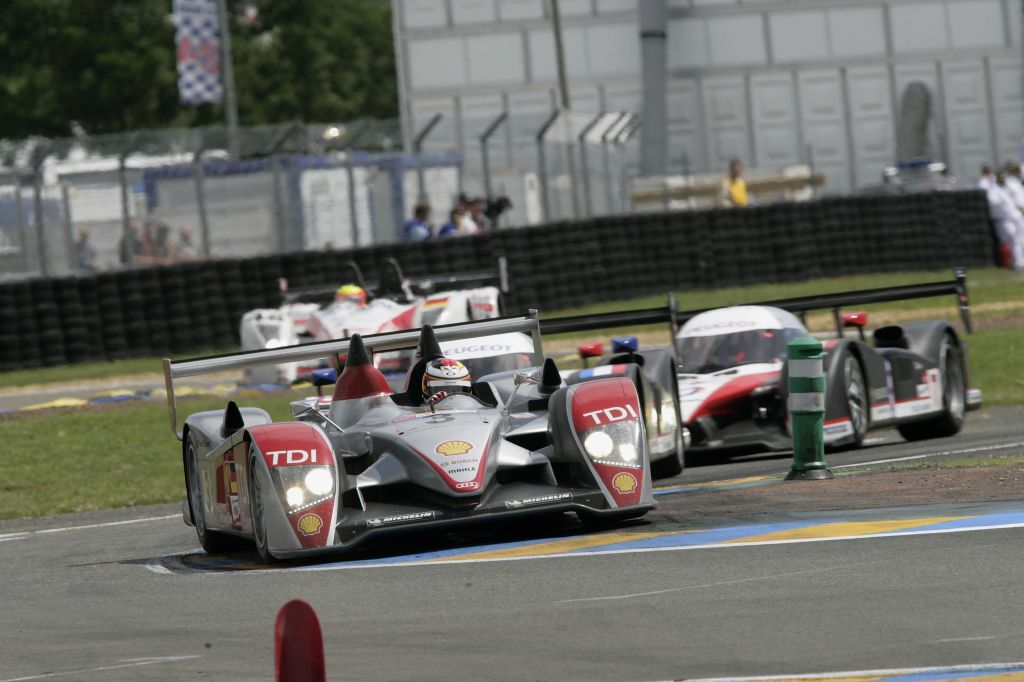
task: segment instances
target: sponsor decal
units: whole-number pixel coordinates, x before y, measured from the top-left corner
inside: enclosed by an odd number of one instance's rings
[[[475,481],[468,481],[456,483],[454,487],[458,490],[474,490],[480,488],[480,482],[473,480]]]
[[[450,475],[465,473],[474,473],[477,471],[477,467],[473,466],[464,466],[466,467],[452,468],[445,468],[446,473]]]
[[[570,492],[561,493],[523,499],[524,500],[510,500],[505,502],[506,509],[514,509],[529,506],[570,500],[573,496]]]
[[[323,524],[321,517],[314,513],[307,513],[298,519],[297,524],[298,529],[304,536],[309,536],[317,534],[320,530]]]
[[[638,417],[633,405],[627,405],[623,406],[614,406],[584,413],[582,417],[592,419],[594,425],[608,424],[629,419],[637,419]]]
[[[699,385],[682,388],[679,391],[679,395],[680,399],[687,399],[697,395],[704,391],[704,387]]]
[[[430,309],[438,307],[446,306],[449,300],[446,296],[442,298],[436,298],[427,300],[423,305],[424,309]]]
[[[446,351],[446,355],[450,357],[457,357],[466,354],[486,352],[492,352],[496,354],[511,353],[513,348],[509,345],[499,344],[481,344],[459,347]]]
[[[494,311],[494,305],[489,302],[473,302],[473,307],[478,310],[489,313]]]
[[[266,457],[270,459],[271,466],[278,466],[279,461],[286,465],[317,464],[317,452],[315,448],[308,451],[297,449],[288,450],[270,451],[266,453]],[[283,461],[280,459],[283,455]]]
[[[708,331],[727,329],[734,329],[738,328],[747,329],[752,329],[758,326],[756,322],[749,320],[725,320],[720,322],[708,323],[703,325],[692,327],[686,330],[687,334],[696,334]]]
[[[457,459],[447,459],[440,462],[441,466],[447,471],[452,467],[471,465],[477,465],[479,462],[479,458],[474,456],[468,457],[461,457]]]
[[[467,441],[461,440],[450,440],[441,443],[434,448],[436,453],[447,456],[454,456],[467,454],[474,446]]]
[[[407,421],[414,420],[417,415],[413,414],[408,415],[403,415],[399,417],[395,418],[390,421],[393,423],[401,423]]]
[[[627,364],[616,364],[614,365],[606,365],[583,370],[579,374],[579,379],[585,379],[623,374],[627,372]]]
[[[380,527],[388,525],[418,521],[433,519],[436,514],[434,511],[425,511],[375,518],[366,519],[366,523],[368,527]]]
[[[627,494],[633,492],[636,488],[638,484],[637,479],[632,474],[625,472],[621,472],[612,478],[612,487],[620,494]]]

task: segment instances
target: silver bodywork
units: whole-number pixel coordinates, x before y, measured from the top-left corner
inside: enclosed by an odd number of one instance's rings
[[[432,406],[404,404],[402,395],[379,394],[349,399],[309,398],[292,404],[297,421],[272,423],[262,410],[229,408],[188,416],[182,435],[192,523],[203,523],[203,531],[265,540],[268,556],[287,557],[348,549],[372,536],[396,530],[466,522],[509,515],[574,511],[586,518],[637,516],[654,507],[646,434],[634,385],[626,379],[610,379],[571,386],[545,386],[519,371],[492,375],[474,384],[474,395],[451,395]],[[303,361],[314,353],[347,351],[346,340],[174,363],[164,361],[172,419],[178,429],[172,381],[178,377],[275,361]],[[506,318],[437,329],[438,338],[467,339],[502,333],[538,330],[535,314],[520,318]],[[411,347],[419,332],[401,332],[365,338],[368,349],[382,351]],[[534,335],[536,358],[543,358],[538,335]],[[190,461],[197,475],[189,477]]]

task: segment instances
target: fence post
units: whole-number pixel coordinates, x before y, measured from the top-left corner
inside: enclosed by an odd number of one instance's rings
[[[579,135],[578,142],[579,142],[581,165],[581,176],[584,201],[584,216],[589,217],[593,216],[592,200],[592,194],[586,145],[586,137],[590,132],[604,116],[603,112],[598,114],[594,119],[584,126]]]
[[[824,447],[825,379],[823,371],[822,341],[810,338],[800,338],[792,341],[787,345],[788,365],[788,405],[791,421],[793,444],[793,465],[785,480],[813,480],[830,479],[834,477],[824,461]]]
[[[554,124],[561,112],[556,109],[540,128],[536,136],[538,147],[539,180],[541,185],[541,194],[543,217],[544,222],[550,222],[551,218],[550,204],[544,148],[544,137],[548,129]]]
[[[45,277],[49,275],[48,256],[46,245],[44,214],[42,200],[42,186],[43,182],[42,167],[52,148],[52,143],[47,140],[33,150],[33,197],[35,228],[37,244],[37,253],[40,274]]]
[[[77,245],[74,236],[74,229],[70,206],[69,188],[67,183],[61,181],[60,186],[61,191],[62,211],[65,229],[65,236],[71,272],[76,272],[79,268],[77,249]]]
[[[418,189],[417,203],[426,203],[427,197],[424,170],[422,160],[422,144],[424,140],[444,116],[438,111],[416,136],[414,140],[414,151],[416,162]]]
[[[202,164],[202,150],[195,153],[193,161],[193,177],[195,186],[198,216],[199,218],[203,252],[205,257],[210,258],[210,240],[208,219],[206,210],[204,184],[205,176]]]
[[[613,131],[617,131],[624,120],[629,114],[622,111],[612,124],[606,129],[601,138],[603,167],[605,178],[605,192],[603,193],[606,198],[608,213],[615,213],[615,206],[613,205],[612,190],[615,184],[612,171],[609,147],[611,146],[610,137]]]
[[[482,168],[485,192],[485,197],[489,202],[492,197],[492,189],[488,147],[489,139],[497,129],[507,118],[507,112],[501,112],[496,118],[487,128],[479,138],[481,146],[482,160]]]

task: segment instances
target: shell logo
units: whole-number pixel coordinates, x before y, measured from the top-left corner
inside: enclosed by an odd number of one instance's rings
[[[307,536],[314,535],[320,531],[323,523],[321,517],[313,513],[308,513],[299,518],[297,525],[298,530],[304,535]]]
[[[612,480],[612,486],[619,494],[627,494],[633,492],[636,488],[638,483],[635,477],[629,473],[623,472],[616,475]]]
[[[438,445],[435,449],[436,453],[447,456],[454,456],[466,454],[473,448],[472,444],[463,440],[449,440]]]

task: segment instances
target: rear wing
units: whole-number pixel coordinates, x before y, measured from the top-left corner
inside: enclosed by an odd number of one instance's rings
[[[343,275],[336,285],[323,285],[307,287],[289,288],[286,279],[280,277],[279,282],[283,303],[290,303],[298,301],[315,301],[331,297],[342,283],[350,282],[358,285],[375,297],[423,295],[435,292],[438,287],[490,282],[496,283],[503,294],[509,293],[509,277],[506,255],[498,256],[496,270],[444,275],[429,275],[409,278],[405,276],[396,258],[387,258],[382,279],[377,282],[367,282],[358,264],[352,260],[346,261],[342,268]]]
[[[320,359],[347,353],[350,342],[348,338],[262,350],[248,351],[174,361],[164,358],[163,365],[169,413],[173,431],[180,441],[183,435],[178,426],[174,380],[222,371],[238,370],[269,364],[280,364]],[[538,313],[531,308],[526,314],[437,326],[434,330],[438,341],[451,341],[505,333],[521,332],[530,334],[534,344],[535,362],[542,364],[544,359]],[[421,330],[415,329],[364,336],[362,341],[369,352],[382,352],[417,348]]]
[[[743,304],[778,307],[802,316],[808,312],[818,310],[832,310],[838,336],[842,334],[843,326],[839,308],[850,306],[939,296],[949,294],[956,294],[963,324],[968,333],[972,333],[973,329],[970,314],[965,268],[955,268],[953,280],[859,290],[848,292],[765,301]],[[674,339],[680,326],[696,315],[716,308],[706,308],[683,311],[677,311],[675,299],[670,296],[667,305],[662,307],[546,319],[540,323],[542,333],[549,334],[598,330],[612,327],[660,323],[669,322]]]

